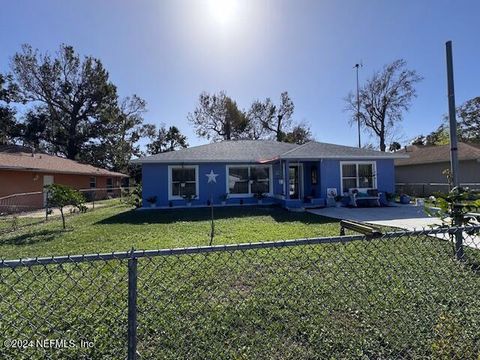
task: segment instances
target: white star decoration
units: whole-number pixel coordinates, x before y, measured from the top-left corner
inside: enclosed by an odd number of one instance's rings
[[[216,177],[220,175],[219,174],[215,174],[212,169],[209,174],[206,174],[206,175],[208,178],[208,183],[214,182],[215,184],[216,182]]]

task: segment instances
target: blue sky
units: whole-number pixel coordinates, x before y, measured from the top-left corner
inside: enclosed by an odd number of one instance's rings
[[[351,145],[356,145],[355,128],[348,125],[348,114],[344,112],[343,98],[355,85],[354,64],[362,60],[364,66],[360,74],[360,81],[370,76],[373,71],[398,58],[403,58],[426,79],[418,86],[418,97],[405,115],[400,134],[405,141],[420,133],[428,133],[438,126],[447,110],[446,86],[445,41],[453,40],[457,104],[480,94],[480,55],[478,22],[480,11],[480,1],[426,1],[334,0],[330,1],[316,0],[227,0],[235,3],[225,9],[220,0],[146,0],[126,1],[100,0],[14,1],[0,0],[0,71],[7,71],[10,58],[26,42],[43,51],[56,51],[60,43],[72,44],[82,55],[92,55],[101,59],[122,97],[135,93],[148,101],[147,123],[176,125],[187,135],[191,145],[201,144],[207,140],[197,139],[185,116],[194,109],[200,91],[215,92],[224,90],[242,107],[248,107],[253,99],[270,97],[277,102],[282,91],[287,90],[296,104],[294,119],[309,121],[316,140]]]

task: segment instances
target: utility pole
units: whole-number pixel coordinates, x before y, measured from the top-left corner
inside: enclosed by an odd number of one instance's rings
[[[459,186],[458,173],[458,155],[457,132],[456,112],[455,101],[454,83],[453,66],[452,45],[452,41],[447,41],[446,44],[447,77],[448,85],[448,94],[449,116],[450,147],[451,163],[451,172],[453,187]]]
[[[361,148],[361,135],[360,116],[360,108],[359,89],[359,67],[364,66],[362,65],[357,63],[354,67],[356,68],[356,75],[357,95],[357,116],[358,136],[358,147]]]
[[[451,170],[451,176],[454,189],[459,186],[458,168],[459,170],[458,159],[457,130],[455,101],[454,84],[453,66],[452,45],[452,41],[447,41],[446,46],[447,78],[448,86],[449,124],[450,140]],[[460,261],[464,260],[463,237],[462,229],[457,228],[462,225],[463,215],[461,215],[460,210],[463,204],[455,203],[453,205],[453,225],[457,227],[454,234],[455,238],[455,258]]]

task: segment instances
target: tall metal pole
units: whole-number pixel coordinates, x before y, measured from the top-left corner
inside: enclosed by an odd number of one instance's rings
[[[360,109],[359,90],[359,70],[360,64],[356,63],[354,67],[356,68],[356,73],[357,93],[357,116],[358,136],[358,147],[361,148],[361,136],[360,131],[361,133],[360,118]]]
[[[458,173],[458,155],[457,132],[456,113],[455,102],[454,83],[453,66],[452,45],[452,41],[447,41],[446,44],[447,77],[448,85],[448,94],[449,116],[450,147],[451,163],[451,172],[453,187],[459,186]]]
[[[446,48],[447,73],[448,91],[449,119],[451,167],[451,176],[454,188],[459,186],[458,169],[459,169],[458,158],[457,132],[456,113],[455,102],[454,83],[453,66],[452,45],[452,41],[446,41]],[[463,238],[463,233],[462,229],[457,228],[454,235],[455,239],[455,256],[457,260],[461,261],[464,259]],[[457,211],[461,208],[462,204],[453,204],[454,209],[453,224],[458,227],[462,225],[463,216]]]

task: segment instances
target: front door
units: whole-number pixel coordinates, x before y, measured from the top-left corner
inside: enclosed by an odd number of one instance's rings
[[[50,185],[54,183],[54,176],[52,175],[44,175],[43,178],[43,186]],[[43,202],[45,207],[47,204],[47,194],[44,188],[43,191]]]
[[[289,168],[289,195],[290,199],[299,199],[300,197],[300,175],[299,166],[297,165],[290,165]]]

